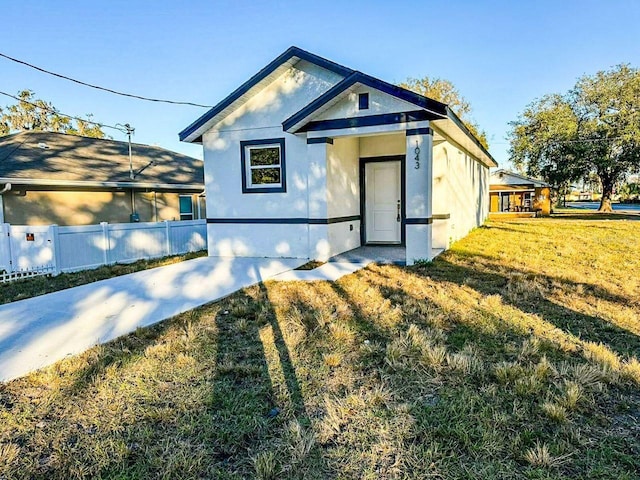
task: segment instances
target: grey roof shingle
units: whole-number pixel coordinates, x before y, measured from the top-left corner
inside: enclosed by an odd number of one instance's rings
[[[79,182],[130,182],[129,169],[128,142],[105,139],[99,139],[59,133],[30,131],[0,137],[0,178],[32,180],[45,180]],[[154,146],[132,143],[133,171],[137,172],[148,166],[132,180],[137,183],[178,184],[204,184],[203,164],[201,160]]]

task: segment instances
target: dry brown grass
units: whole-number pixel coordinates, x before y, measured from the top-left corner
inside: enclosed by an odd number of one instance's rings
[[[496,223],[477,230],[431,264],[409,268],[375,265],[333,283],[269,283],[248,288],[219,302],[107,344],[0,387],[0,478],[317,478],[517,478],[636,478],[640,470],[639,319],[640,222],[538,219]]]

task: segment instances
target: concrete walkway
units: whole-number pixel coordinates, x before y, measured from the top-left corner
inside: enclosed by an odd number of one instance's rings
[[[0,381],[6,381],[51,364],[69,355],[80,353],[97,344],[103,343],[133,331],[138,328],[150,325],[226,296],[242,288],[271,278],[276,275],[304,264],[306,260],[292,259],[245,258],[220,258],[204,257],[168,266],[138,272],[0,306]]]
[[[273,277],[273,280],[284,281],[335,281],[344,276],[355,272],[363,268],[372,263],[405,265],[405,247],[397,246],[379,245],[381,246],[362,246],[334,256],[329,259],[326,263],[312,270],[293,270],[287,271]]]
[[[290,270],[274,276],[271,280],[284,281],[334,281],[344,276],[355,272],[365,267],[373,261],[370,260],[365,260],[358,262],[350,262],[346,261],[338,262],[328,262],[312,270]]]
[[[272,280],[283,281],[335,281],[344,276],[355,272],[363,268],[372,263],[382,264],[405,265],[405,248],[400,246],[389,246],[385,245],[375,246],[368,245],[359,247],[332,257],[324,264],[312,270],[292,270],[284,272],[273,277]],[[443,252],[443,249],[432,249],[432,258],[434,258]]]

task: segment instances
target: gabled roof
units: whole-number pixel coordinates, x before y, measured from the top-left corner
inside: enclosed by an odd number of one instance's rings
[[[365,74],[359,71],[355,71],[333,87],[299,111],[284,121],[282,125],[284,130],[290,133],[294,133],[304,130],[304,122],[319,110],[343,94],[350,88],[357,84],[367,86],[378,90],[395,97],[413,104],[420,108],[427,110],[433,114],[432,120],[446,118],[447,114],[447,105],[423,96],[411,91],[383,81]]]
[[[491,177],[502,178],[505,176],[509,176],[523,181],[529,183],[533,184],[538,187],[550,187],[550,184],[541,180],[534,178],[525,176],[514,172],[503,169],[499,169],[491,173]],[[508,183],[504,183],[504,185],[509,185]]]
[[[438,127],[458,143],[471,151],[486,165],[492,167],[497,166],[497,162],[467,127],[447,105],[411,91],[348,68],[299,48],[293,45],[218,104],[178,134],[181,140],[196,143],[201,142],[203,132],[232,111],[236,102],[245,98],[254,87],[258,87],[264,82],[270,81],[300,60],[305,60],[345,77],[326,92],[283,122],[283,130],[289,132],[305,131],[303,125],[317,112],[321,111],[338,99],[350,88],[357,84],[365,85],[415,105],[420,112],[407,112],[407,120],[433,120]]]
[[[135,178],[131,181],[127,142],[50,132],[38,132],[30,131],[0,137],[0,181],[18,184],[40,185],[75,186],[89,185],[96,186],[134,185],[140,188],[187,189],[203,189],[204,179],[203,164],[201,160],[158,147],[135,143],[132,144],[132,161]]]
[[[293,45],[271,62],[219,103],[178,134],[181,141],[198,142],[202,139],[200,130],[210,121],[229,107],[253,88],[272,75],[287,63],[286,68],[300,60],[304,60],[343,76],[347,76],[353,73],[353,70],[294,46]]]

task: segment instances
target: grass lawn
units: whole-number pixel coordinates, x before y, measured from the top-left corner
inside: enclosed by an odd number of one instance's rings
[[[0,304],[12,302],[94,282],[147,269],[171,264],[207,255],[205,250],[186,254],[147,260],[142,260],[126,264],[116,264],[78,272],[61,274],[54,277],[42,276],[29,278],[8,283],[0,284]]]
[[[27,377],[0,386],[0,478],[101,478],[124,479],[150,478],[449,479],[555,479],[560,478],[637,479],[640,468],[640,268],[640,221],[551,218],[494,222],[476,230],[431,264],[407,268],[374,265],[333,283],[270,282],[245,289],[225,299],[66,360]]]

